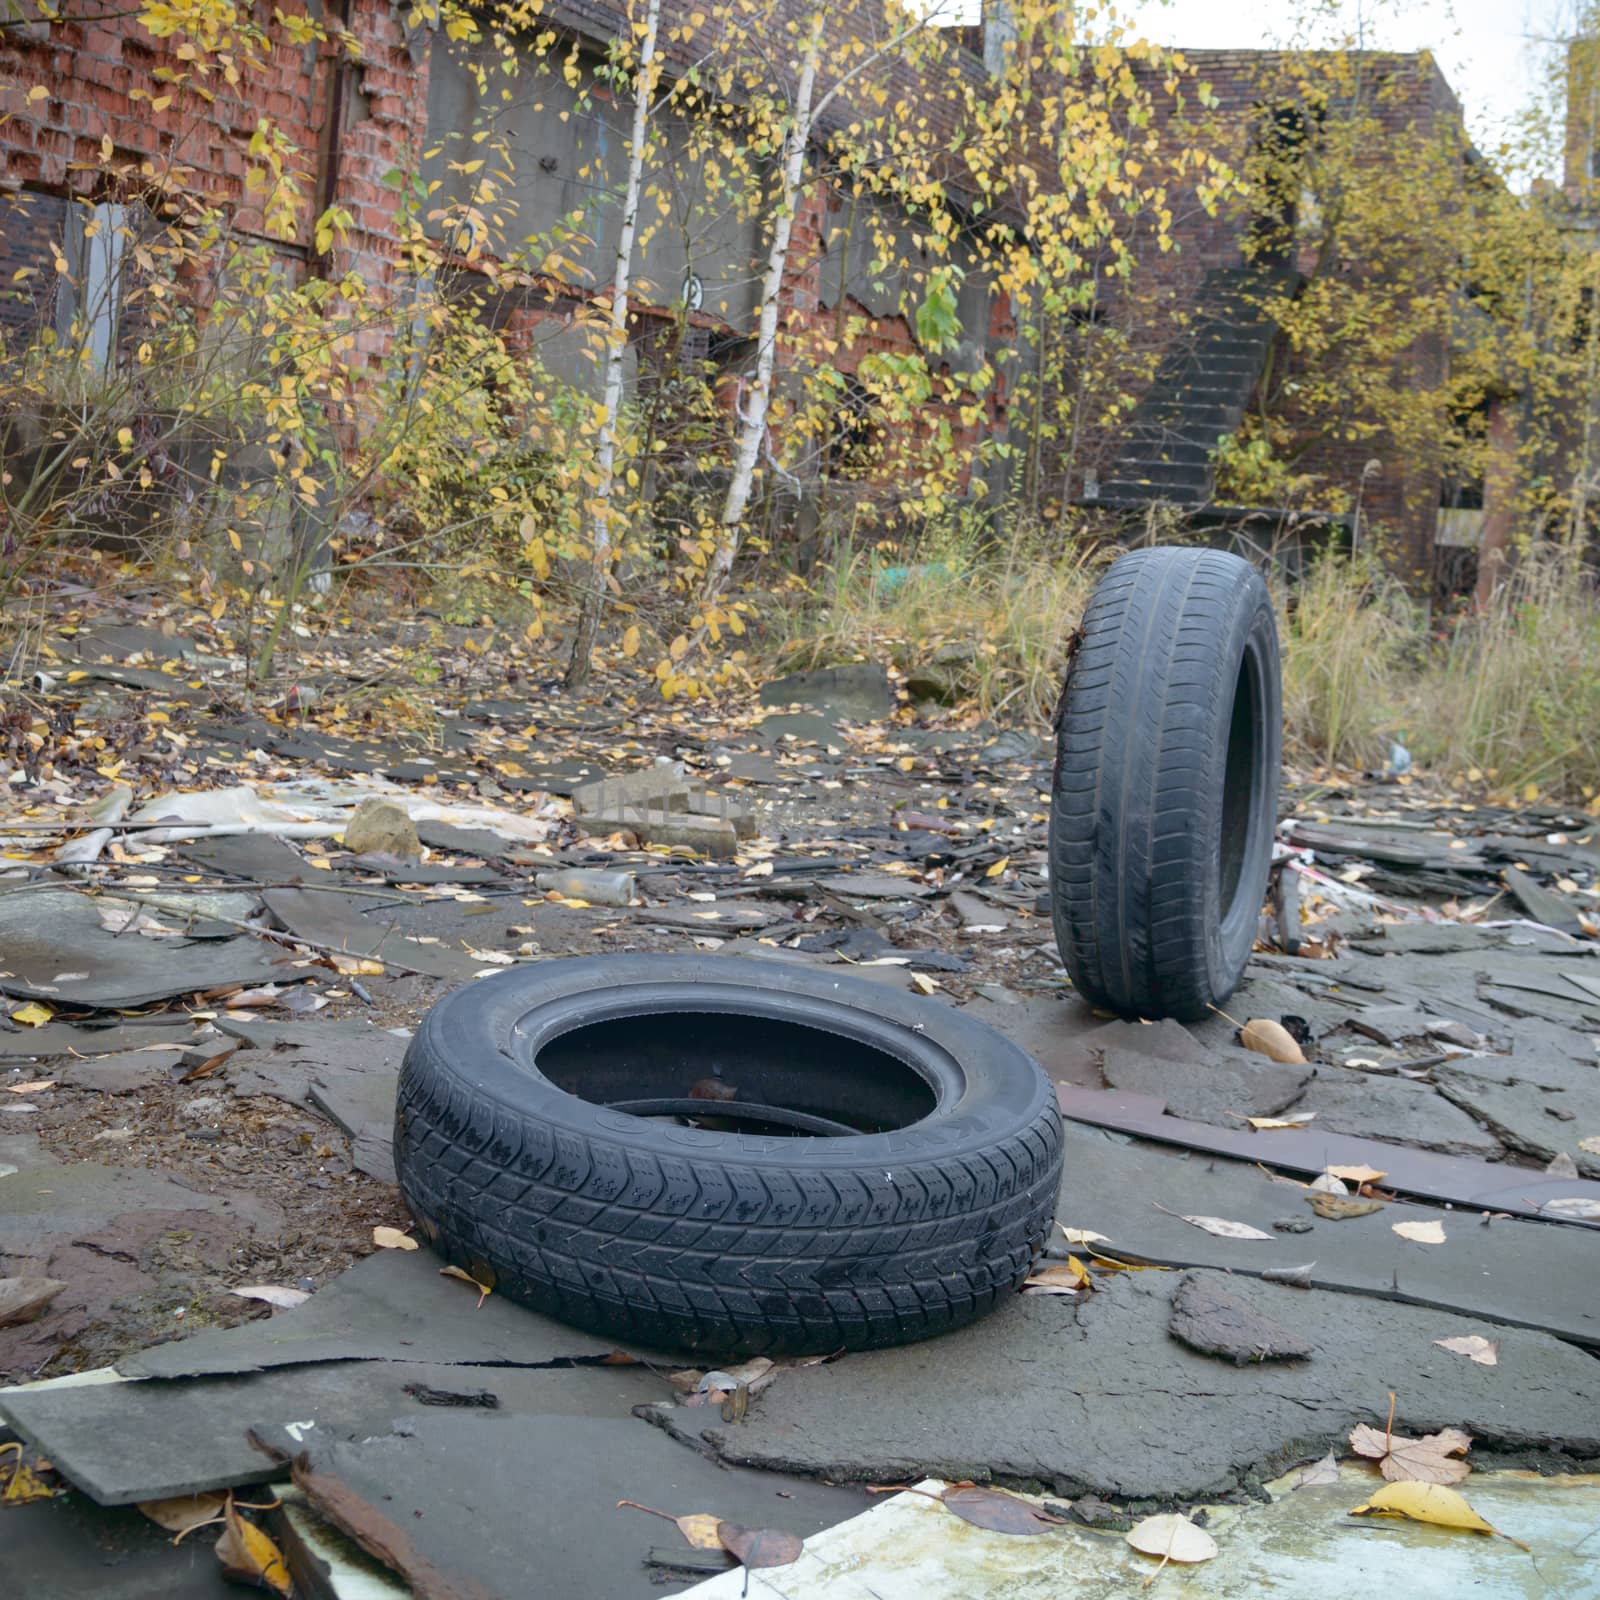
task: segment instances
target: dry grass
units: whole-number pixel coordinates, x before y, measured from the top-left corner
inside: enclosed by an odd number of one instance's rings
[[[813,577],[810,602],[781,625],[777,652],[788,666],[866,658],[885,660],[908,672],[932,668],[963,703],[987,717],[1002,715],[1011,722],[1048,721],[1060,690],[1069,637],[1081,616],[1104,560],[1060,533],[1013,541],[1008,549],[984,548],[977,536],[956,532],[923,541],[909,557],[869,549],[852,554]]]
[[[1455,776],[1478,772],[1499,792],[1520,793],[1532,788],[1542,794],[1592,801],[1600,790],[1600,601],[1595,572],[1567,553],[1553,551],[1543,558],[1527,557],[1484,614],[1464,619],[1433,655],[1415,688],[1416,702],[1427,714],[1419,716],[1414,747],[1419,758]]]
[[[1482,779],[1494,789],[1592,801],[1600,790],[1600,600],[1593,571],[1563,557],[1527,558],[1487,612],[1463,619],[1444,638],[1429,633],[1423,612],[1377,562],[1330,552],[1314,562],[1294,587],[1278,586],[1286,743],[1291,760],[1346,769],[1379,768],[1398,737],[1420,765],[1450,779]],[[1059,691],[1069,637],[1112,552],[1057,534],[1020,540],[1004,551],[958,533],[923,542],[912,557],[865,549],[814,575],[805,604],[772,609],[768,636],[785,667],[864,658],[885,660],[914,675],[932,666],[968,710],[1018,723],[1047,723]]]

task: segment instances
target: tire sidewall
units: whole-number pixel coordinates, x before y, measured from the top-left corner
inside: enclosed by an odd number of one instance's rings
[[[543,1122],[553,1133],[655,1156],[676,1155],[697,1163],[785,1171],[885,1167],[978,1154],[1055,1115],[1052,1087],[1033,1058],[1002,1035],[939,1001],[919,1000],[865,980],[836,977],[824,970],[734,958],[620,955],[550,961],[485,978],[443,1000],[428,1014],[406,1054],[396,1133],[397,1161],[403,1166],[407,1147],[405,1078],[416,1073],[444,1074],[494,1102],[500,1115]],[[897,1037],[895,1054],[915,1067],[920,1063],[945,1085],[939,1103],[925,1118],[903,1129],[844,1138],[729,1133],[663,1124],[594,1105],[556,1086],[537,1069],[526,1041],[529,1017],[583,995],[626,1002],[625,990],[666,984],[707,988],[733,1000],[742,992],[790,1021],[827,1030],[830,1012],[838,1006],[880,1031],[888,1024]]]

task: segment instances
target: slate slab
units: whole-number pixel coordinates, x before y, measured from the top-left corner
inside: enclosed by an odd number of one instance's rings
[[[844,744],[843,737],[835,723],[817,713],[805,712],[774,714],[763,719],[757,724],[756,734],[764,743],[775,744],[782,740],[791,740],[797,743],[839,748]],[[797,781],[800,775],[792,769],[784,769],[789,781]]]
[[[660,1399],[666,1385],[645,1368],[517,1368],[398,1360],[321,1363],[228,1377],[197,1378],[180,1383],[131,1381],[0,1390],[0,1414],[19,1435],[47,1456],[74,1485],[102,1505],[115,1505],[267,1481],[283,1473],[246,1436],[252,1425],[269,1431],[290,1422],[305,1435],[337,1427],[388,1432],[397,1418],[424,1418],[429,1406],[408,1390],[495,1393],[510,1432],[532,1412],[568,1418],[598,1413],[622,1416],[639,1435],[645,1431],[629,1418],[631,1407]]]
[[[465,981],[484,965],[461,948],[417,943],[355,909],[356,902],[335,890],[290,888],[265,891],[261,897],[271,912],[293,935],[351,956],[374,959],[429,976]]]
[[[1521,1081],[1508,1073],[1497,1079],[1481,1071],[1460,1071],[1447,1064],[1433,1069],[1441,1093],[1490,1128],[1507,1146],[1546,1162],[1562,1151],[1571,1155],[1581,1176],[1600,1180],[1600,1159],[1579,1147],[1579,1141],[1600,1131],[1600,1069],[1573,1067],[1574,1074],[1588,1072],[1588,1083],[1556,1087]]]
[[[1060,1495],[1094,1492],[1132,1497],[1189,1498],[1228,1492],[1338,1444],[1356,1422],[1382,1422],[1390,1389],[1398,1395],[1396,1426],[1412,1433],[1460,1425],[1484,1448],[1557,1447],[1582,1460],[1600,1448],[1600,1368],[1588,1354],[1542,1334],[1491,1327],[1459,1314],[1235,1278],[1226,1280],[1227,1293],[1315,1349],[1310,1361],[1240,1367],[1191,1351],[1167,1332],[1177,1276],[1149,1271],[1113,1279],[1083,1300],[1019,1296],[982,1323],[939,1340],[788,1372],[756,1399],[743,1424],[694,1426],[692,1412],[669,1413],[662,1423],[704,1437],[724,1458],[740,1464],[815,1473],[841,1481],[902,1482],[926,1474],[952,1479],[997,1477],[1045,1483]],[[1487,1369],[1436,1347],[1433,1340],[1475,1332],[1500,1339],[1500,1365]]]
[[[15,1031],[0,1031],[0,1059],[40,1058],[112,1055],[136,1049],[148,1044],[171,1043],[178,1049],[187,1047],[196,1026],[188,1018],[181,1017],[144,1023],[103,1027],[53,1021],[38,1028],[17,1027]]]
[[[135,1354],[118,1364],[125,1376],[169,1378],[246,1372],[275,1367],[334,1361],[423,1361],[533,1365],[607,1355],[615,1346],[491,1295],[479,1306],[471,1287],[440,1275],[440,1263],[427,1249],[410,1252],[385,1249],[356,1263],[298,1307],[267,1320],[225,1330],[209,1330]]]
[[[318,875],[303,856],[287,841],[268,834],[241,834],[178,843],[175,848],[182,857],[205,870],[224,876],[264,885],[293,884]]]
[[[788,675],[763,685],[759,697],[762,706],[780,707],[798,704],[809,705],[828,715],[858,721],[874,721],[889,715],[895,709],[896,699],[885,668],[880,664],[861,663],[852,665],[822,668]]]
[[[1059,1217],[1065,1225],[1104,1233],[1111,1242],[1100,1250],[1172,1267],[1209,1267],[1247,1274],[1316,1262],[1313,1280],[1318,1286],[1444,1309],[1460,1315],[1546,1330],[1562,1338],[1600,1347],[1600,1301],[1591,1288],[1597,1240],[1593,1229],[1505,1218],[1486,1226],[1479,1215],[1395,1202],[1370,1215],[1336,1222],[1314,1218],[1301,1188],[1268,1180],[1254,1167],[1213,1157],[1184,1158],[1146,1145],[1124,1144],[1069,1128]],[[1204,1215],[1244,1223],[1271,1235],[1266,1241],[1219,1238],[1181,1220],[1183,1215]],[[1393,1223],[1442,1221],[1447,1239],[1443,1245],[1422,1245],[1394,1234]],[[1313,1220],[1311,1232],[1276,1233],[1272,1222],[1291,1217]]]
[[[249,937],[189,941],[114,935],[102,926],[93,899],[69,890],[44,889],[0,897],[0,993],[90,1009],[125,1009],[178,995],[239,983],[299,982],[306,973],[289,965],[288,951]]]
[[[69,1061],[52,1069],[52,1075],[61,1085],[105,1094],[118,1095],[143,1092],[169,1080],[183,1052],[176,1050],[141,1050],[121,1054]]]
[[[1295,1104],[1313,1077],[1311,1066],[1272,1062],[1263,1057],[1244,1059],[1245,1051],[1225,1060],[1197,1050],[1195,1059],[1177,1063],[1159,1060],[1113,1044],[1102,1052],[1102,1069],[1106,1082],[1117,1089],[1161,1099],[1171,1114],[1223,1126],[1238,1126],[1248,1116],[1277,1116]]]
[[[1319,1066],[1314,1079],[1294,1109],[1314,1112],[1319,1130],[1344,1133],[1451,1154],[1493,1158],[1501,1153],[1500,1143],[1467,1114],[1424,1082],[1386,1078],[1334,1066]]]
[[[1369,1165],[1386,1172],[1385,1187],[1398,1193],[1476,1211],[1499,1211],[1536,1218],[1548,1200],[1574,1194],[1600,1202],[1600,1183],[1568,1180],[1558,1183],[1544,1174],[1519,1167],[1433,1153],[1348,1135],[1332,1135],[1312,1124],[1305,1128],[1257,1132],[1243,1128],[1223,1128],[1166,1115],[1160,1099],[1058,1083],[1057,1098],[1064,1115],[1076,1122],[1188,1151],[1233,1157],[1311,1179],[1331,1164]]]
[[[368,1528],[393,1530],[381,1540],[413,1575],[425,1570],[450,1583],[453,1594],[478,1600],[527,1595],[531,1571],[543,1595],[635,1600],[661,1594],[660,1577],[645,1564],[653,1548],[689,1549],[670,1525],[616,1502],[627,1499],[679,1513],[697,1509],[748,1527],[774,1527],[807,1537],[866,1508],[862,1491],[727,1467],[687,1449],[618,1410],[561,1413],[554,1405],[537,1412],[520,1404],[493,1412],[432,1411],[406,1420],[407,1428],[354,1437],[349,1429],[314,1432],[301,1444],[281,1435],[278,1444],[306,1457],[298,1476],[314,1505],[333,1499]],[[550,1393],[562,1385],[596,1387],[594,1373],[548,1374]]]

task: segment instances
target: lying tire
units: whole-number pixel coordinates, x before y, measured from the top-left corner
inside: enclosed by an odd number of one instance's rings
[[[1248,563],[1224,552],[1155,547],[1124,555],[1112,566],[1092,597],[1060,701],[1049,841],[1052,913],[1058,946],[1074,985],[1095,1006],[1129,1016],[1195,1019],[1226,1000],[1240,981],[1256,935],[1270,866],[1281,752],[1281,692],[1276,625],[1267,586]]]
[[[448,1260],[509,1297],[569,1323],[625,1341],[725,1355],[810,1353],[885,1346],[934,1336],[976,1319],[1019,1286],[1044,1242],[1056,1203],[1063,1149],[1053,1090],[1032,1058],[993,1030],[951,1008],[866,982],[771,961],[625,955],[544,962],[493,976],[448,996],[427,1015],[408,1049],[400,1079],[394,1152],[402,1193],[424,1236]]]

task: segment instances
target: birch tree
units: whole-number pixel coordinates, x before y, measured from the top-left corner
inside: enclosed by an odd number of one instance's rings
[[[612,524],[618,436],[624,385],[631,265],[637,228],[649,131],[649,109],[656,76],[656,49],[661,0],[648,0],[634,88],[634,104],[621,224],[611,283],[608,340],[602,408],[596,443],[596,483],[589,506],[592,551],[589,584],[582,597],[576,634],[564,682],[571,688],[587,682],[602,606],[611,584],[615,542]]]

